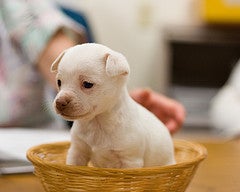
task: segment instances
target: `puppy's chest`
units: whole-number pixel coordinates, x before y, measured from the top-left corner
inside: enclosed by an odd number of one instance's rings
[[[85,142],[92,148],[108,148],[111,146],[113,146],[116,141],[117,137],[117,131],[112,131],[113,127],[109,127],[109,125],[102,126],[102,125],[96,122],[93,122],[80,129],[80,133],[79,137]]]

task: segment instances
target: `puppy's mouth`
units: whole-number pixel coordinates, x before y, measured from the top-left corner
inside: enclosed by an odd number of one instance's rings
[[[72,120],[81,119],[89,115],[91,113],[89,112],[79,115],[75,115],[67,114],[62,111],[58,111],[56,112],[64,118],[64,119],[68,120]]]

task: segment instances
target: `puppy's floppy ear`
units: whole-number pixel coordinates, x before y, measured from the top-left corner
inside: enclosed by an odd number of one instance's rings
[[[55,60],[52,64],[51,67],[51,72],[57,72],[58,68],[58,65],[64,55],[66,51],[66,50],[62,52]]]
[[[122,54],[115,52],[113,53],[107,53],[105,59],[106,57],[106,72],[110,77],[121,75],[125,75],[129,74],[130,71],[128,63],[126,59]]]

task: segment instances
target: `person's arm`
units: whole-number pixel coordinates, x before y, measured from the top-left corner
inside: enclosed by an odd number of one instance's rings
[[[165,96],[148,89],[135,89],[137,90],[133,90],[130,94],[134,100],[143,106],[154,114],[166,125],[170,132],[170,133],[174,133],[178,131],[181,127],[185,119],[185,110],[183,106],[184,105],[182,105],[176,101]]]
[[[81,25],[75,22],[60,11],[58,7],[52,2],[47,0],[37,1],[38,0],[25,1],[15,0],[11,1],[4,0],[1,4],[1,10],[4,10],[2,15],[7,32],[14,43],[18,45],[22,55],[24,55],[25,62],[32,65],[37,65],[37,67],[45,79],[55,88],[55,75],[50,73],[50,65],[59,54],[64,50],[78,43],[86,42],[86,32],[84,26]],[[18,14],[14,13],[17,7]]]
[[[76,42],[75,42],[70,38],[61,30],[59,30],[52,38],[48,43],[46,47],[43,51],[37,63],[38,70],[39,70],[43,77],[53,88],[57,89],[56,87],[55,78],[55,74],[51,73],[50,70],[51,65],[53,62],[61,52],[68,48],[73,46],[76,45]]]

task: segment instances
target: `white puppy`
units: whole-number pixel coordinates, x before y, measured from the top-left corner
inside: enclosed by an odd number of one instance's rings
[[[134,101],[129,95],[126,87],[126,83],[129,72],[129,66],[127,60],[123,55],[112,50],[103,45],[90,43],[92,44],[86,44],[78,45],[67,50],[60,55],[52,65],[51,70],[58,73],[56,77],[59,91],[54,101],[54,105],[56,112],[66,119],[74,121],[71,131],[71,145],[67,155],[67,164],[85,166],[90,161],[95,167],[118,168],[133,168],[151,166],[168,165],[175,164],[173,143],[170,135],[167,129],[154,115]]]

